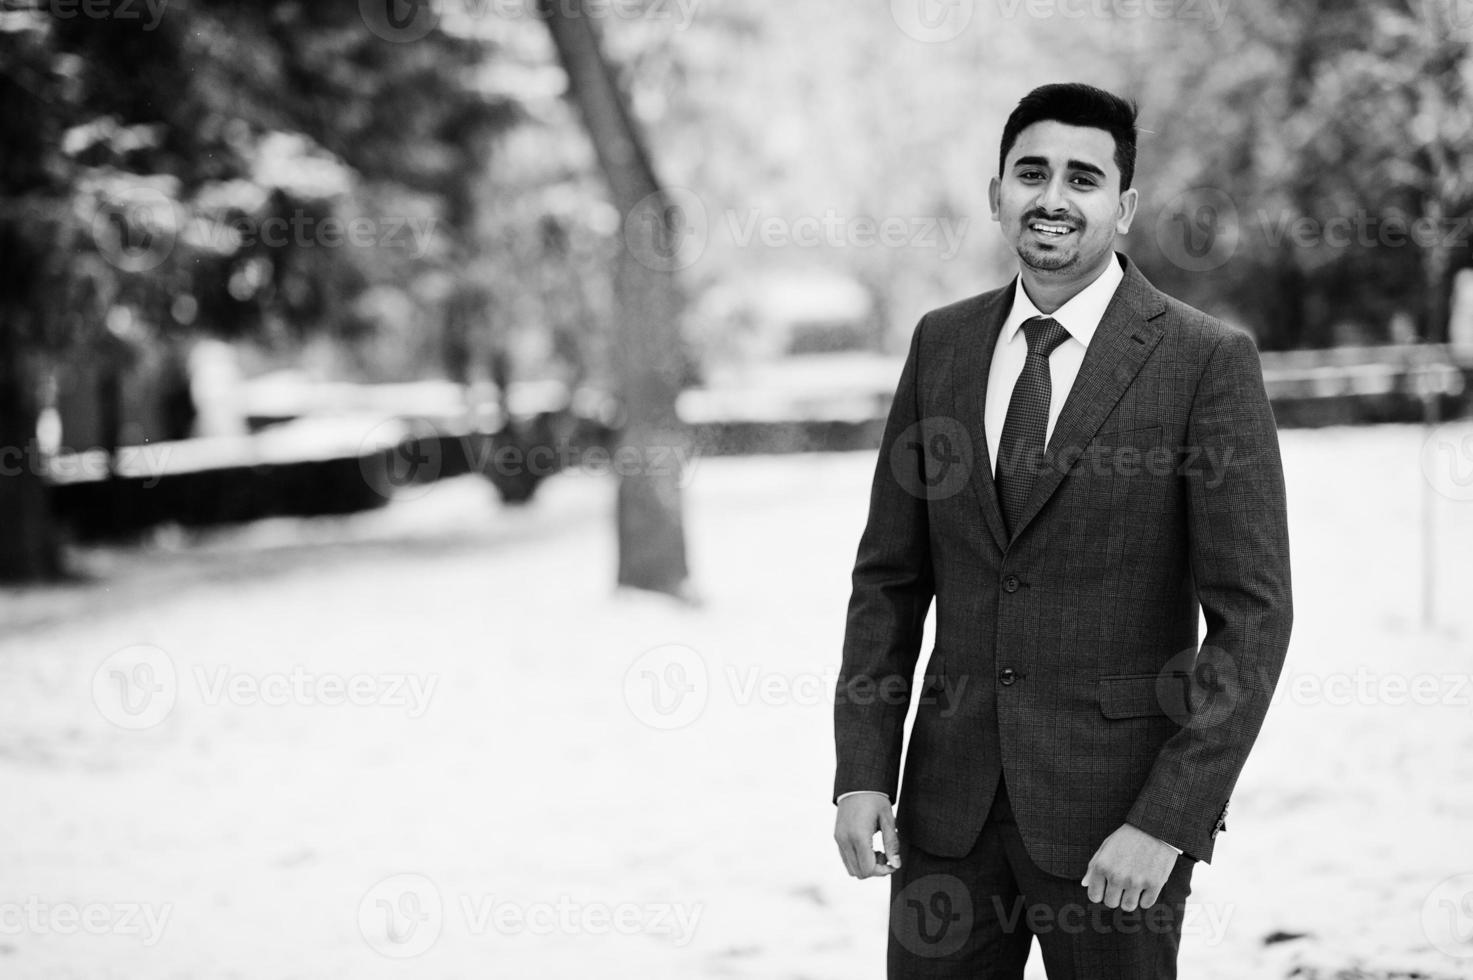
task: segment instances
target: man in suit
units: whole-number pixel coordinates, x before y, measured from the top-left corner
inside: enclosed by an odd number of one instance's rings
[[[1043,86],[1022,99],[1004,127],[998,176],[990,182],[991,214],[1019,259],[1020,275],[1006,287],[933,311],[916,326],[884,432],[856,562],[835,708],[837,844],[851,876],[891,876],[889,975],[1019,978],[1035,937],[1051,980],[1173,977],[1194,862],[1210,860],[1234,785],[1260,728],[1285,657],[1292,621],[1285,493],[1275,424],[1251,337],[1157,291],[1113,244],[1134,218],[1135,106],[1099,88],[1070,84]],[[901,779],[902,739],[927,613],[934,596],[937,623]]]

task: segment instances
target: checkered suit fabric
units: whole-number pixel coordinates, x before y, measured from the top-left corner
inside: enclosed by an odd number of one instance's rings
[[[1054,874],[1079,877],[1104,838],[1126,821],[1204,861],[1210,860],[1229,797],[1262,724],[1286,654],[1292,622],[1287,516],[1277,433],[1252,337],[1159,292],[1123,257],[1126,274],[1098,327],[1042,456],[1042,465],[1010,527],[1003,519],[983,425],[988,367],[1013,295],[1010,286],[931,312],[916,327],[885,427],[854,568],[834,711],[837,765],[833,794],[874,789],[898,798],[897,827],[910,843],[938,856],[964,856],[975,843],[1004,773],[1021,837],[1036,864]],[[934,599],[937,631],[919,685],[915,684],[924,627]],[[915,722],[906,741],[905,720],[914,702]]]

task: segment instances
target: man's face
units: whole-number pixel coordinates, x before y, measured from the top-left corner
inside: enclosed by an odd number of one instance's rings
[[[1002,175],[992,180],[989,191],[992,215],[1022,263],[1033,271],[1063,278],[1083,275],[1100,268],[1113,251],[1115,235],[1128,232],[1135,211],[1137,192],[1133,189],[1120,193],[1121,174],[1114,160],[1115,138],[1104,129],[1041,121],[1022,130],[1009,152]]]

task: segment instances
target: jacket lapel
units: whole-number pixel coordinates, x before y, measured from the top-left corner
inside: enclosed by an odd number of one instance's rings
[[[1026,528],[1059,486],[1067,469],[1060,462],[1066,452],[1082,452],[1139,372],[1165,330],[1156,320],[1167,309],[1163,298],[1127,257],[1123,257],[1125,276],[1107,308],[1064,405],[1044,456],[1044,467],[1032,491],[1014,534]],[[1010,545],[999,505],[985,427],[985,408],[992,356],[1006,316],[1012,305],[1016,277],[1012,285],[984,297],[975,329],[962,332],[953,363],[952,391],[954,415],[970,431],[975,464],[970,481],[987,526],[1001,552]]]
[[[962,331],[955,352],[951,384],[954,415],[970,434],[975,464],[969,481],[981,507],[984,519],[1000,551],[1006,551],[1008,541],[997,495],[985,426],[985,410],[992,355],[1004,321],[1012,303],[1014,286],[1000,289],[985,297],[976,328]]]

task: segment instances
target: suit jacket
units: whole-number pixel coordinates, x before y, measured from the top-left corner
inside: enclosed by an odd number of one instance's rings
[[[1286,655],[1292,620],[1285,492],[1276,429],[1252,337],[1161,293],[1122,255],[1125,276],[1098,327],[1045,451],[1027,506],[1010,537],[1004,529],[983,422],[990,359],[1012,299],[1012,285],[933,311],[916,326],[883,435],[853,577],[835,709],[837,764],[834,796],[853,790],[884,790],[894,801],[902,773],[902,739],[928,607],[936,601],[936,626],[899,791],[897,828],[915,847],[942,856],[966,855],[977,839],[1003,772],[1021,835],[1034,862],[1050,873],[1079,878],[1101,842],[1125,821],[1208,862],[1232,791],[1261,725]],[[1199,647],[1199,606],[1207,628]]]

